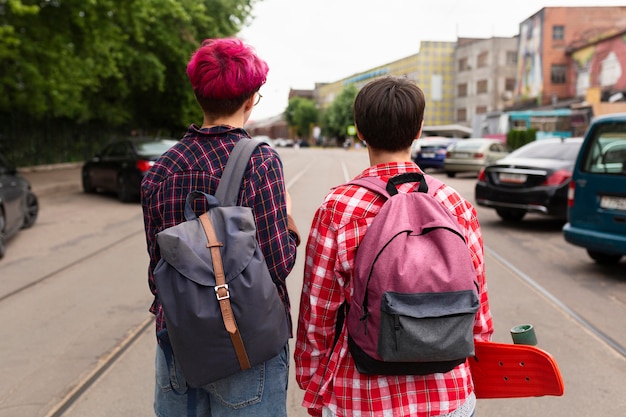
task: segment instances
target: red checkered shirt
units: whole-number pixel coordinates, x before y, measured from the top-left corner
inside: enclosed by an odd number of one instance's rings
[[[473,389],[469,365],[465,362],[449,372],[420,376],[384,376],[359,374],[348,349],[348,338],[344,327],[336,345],[334,345],[335,329],[338,310],[344,301],[350,302],[355,252],[369,225],[384,203],[384,198],[364,188],[353,185],[342,185],[331,190],[314,216],[307,244],[303,287],[301,296],[295,355],[297,383],[305,392],[303,403],[310,415],[319,416],[324,405],[340,417],[381,416],[407,416],[430,417],[450,413],[463,404]],[[483,255],[483,241],[475,208],[451,187],[444,185],[433,196],[457,217],[472,255],[480,288],[480,306],[475,318],[474,331],[475,339],[490,340],[494,328],[488,302]],[[406,172],[421,172],[417,165],[407,162],[396,162],[369,167],[357,177],[380,177],[384,179]],[[415,184],[403,184],[398,191],[405,192],[415,188]]]

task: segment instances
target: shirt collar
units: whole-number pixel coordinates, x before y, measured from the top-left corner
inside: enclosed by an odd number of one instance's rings
[[[375,177],[388,178],[400,174],[408,172],[413,172],[424,173],[414,162],[392,162],[388,163],[380,164],[368,167],[354,178],[371,177]]]
[[[191,124],[188,130],[188,133],[192,133],[196,135],[205,136],[209,136],[220,135],[227,132],[236,133],[247,135],[247,132],[242,128],[235,127],[226,125],[219,125],[211,127],[205,128],[200,127],[195,124]]]

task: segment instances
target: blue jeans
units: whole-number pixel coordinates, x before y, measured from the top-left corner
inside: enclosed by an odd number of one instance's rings
[[[155,371],[156,369],[156,380],[154,409],[157,417],[184,417],[190,415],[188,411],[188,400],[190,395],[195,395],[195,408],[191,414],[197,417],[240,417],[244,416],[267,417],[287,417],[286,402],[289,365],[289,347],[287,343],[282,351],[275,357],[262,364],[197,389],[188,390],[184,377],[174,358],[169,369],[163,350],[157,345]]]

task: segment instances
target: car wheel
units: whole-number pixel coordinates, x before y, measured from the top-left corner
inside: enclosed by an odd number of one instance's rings
[[[117,186],[118,198],[120,201],[125,203],[134,201],[135,196],[129,186],[127,179],[121,174],[118,178],[117,182],[118,188]]]
[[[95,192],[95,188],[93,186],[89,177],[88,172],[84,171],[82,173],[82,185],[84,193],[90,194]]]
[[[447,177],[451,178],[455,177],[456,173],[457,172],[446,171],[446,173]]]
[[[24,218],[22,229],[30,228],[36,221],[38,214],[39,209],[38,200],[35,194],[31,192],[29,192],[26,197],[26,200]]]
[[[503,221],[517,222],[521,221],[525,215],[526,211],[518,209],[507,209],[499,208],[495,210],[497,214]]]
[[[588,254],[596,263],[605,265],[614,264],[618,263],[623,256],[618,254],[613,254],[595,251],[591,250],[587,250]]]

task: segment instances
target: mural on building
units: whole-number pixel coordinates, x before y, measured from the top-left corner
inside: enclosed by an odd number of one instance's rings
[[[586,90],[590,87],[599,87],[603,90],[621,91],[626,90],[626,34],[608,39],[575,51],[572,55],[576,80],[575,86],[576,90],[576,95],[580,96],[585,94]]]
[[[520,30],[518,54],[518,66],[516,80],[516,95],[523,99],[536,98],[540,98],[543,88],[542,61],[542,38],[543,16],[541,12],[520,24]]]

